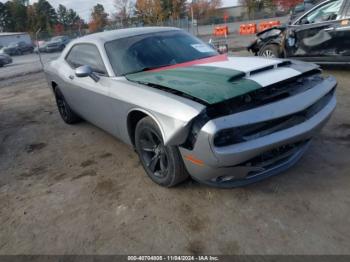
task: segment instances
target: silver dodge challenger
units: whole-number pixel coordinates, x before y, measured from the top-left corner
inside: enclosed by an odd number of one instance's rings
[[[209,45],[180,29],[164,27],[146,27],[111,31],[89,35],[72,41],[57,60],[52,61],[45,69],[48,82],[54,93],[60,115],[67,124],[73,124],[83,119],[88,121],[110,133],[135,149],[147,174],[155,183],[169,188],[185,180],[188,176],[208,185],[226,188],[246,185],[277,174],[295,164],[306,150],[312,138],[329,119],[336,105],[335,89],[337,83],[333,77],[323,77],[318,66],[297,61],[254,57],[230,57],[224,54],[219,54]]]

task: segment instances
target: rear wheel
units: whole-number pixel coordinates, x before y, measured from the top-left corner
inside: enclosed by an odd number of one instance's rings
[[[178,148],[173,146],[165,146],[159,129],[155,122],[149,117],[145,117],[139,121],[136,127],[135,138],[135,146],[141,162],[148,176],[156,183],[165,187],[171,187],[176,185],[188,178],[188,174],[185,168],[181,157]]]
[[[57,86],[54,90],[56,101],[57,106],[61,117],[64,121],[65,123],[69,124],[73,124],[78,122],[81,121],[81,118],[72,111],[72,110],[66,101],[62,93]]]
[[[273,44],[271,44],[263,47],[259,52],[259,56],[261,56],[271,58],[276,58],[280,57],[280,51],[278,46]]]

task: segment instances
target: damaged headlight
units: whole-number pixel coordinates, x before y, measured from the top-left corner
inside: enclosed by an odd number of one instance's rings
[[[233,129],[228,129],[222,130],[216,133],[214,137],[214,145],[218,147],[226,146],[232,144],[243,142],[244,140],[237,128],[231,128]]]

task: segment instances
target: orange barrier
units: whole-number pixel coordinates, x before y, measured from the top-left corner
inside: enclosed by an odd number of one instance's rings
[[[266,22],[261,22],[260,24],[259,22],[258,29],[259,32],[266,30],[268,27],[268,23]]]
[[[229,33],[228,26],[226,25],[224,26],[218,26],[214,28],[214,30],[213,35],[216,36],[227,36]]]
[[[260,32],[273,27],[278,26],[281,24],[280,21],[276,20],[275,21],[261,22],[258,26],[258,31]]]
[[[239,34],[244,35],[251,34],[255,34],[257,32],[257,28],[256,24],[242,24],[240,25]]]

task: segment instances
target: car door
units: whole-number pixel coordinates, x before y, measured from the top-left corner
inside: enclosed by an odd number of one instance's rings
[[[29,51],[29,45],[24,42],[19,42],[18,45],[19,48],[22,53],[24,53],[28,51]]]
[[[80,116],[99,127],[111,133],[116,134],[115,125],[112,118],[111,108],[109,94],[108,77],[106,69],[98,48],[93,44],[76,44],[71,49],[65,59],[70,67],[66,76],[67,85],[70,90],[67,92],[69,96],[68,100],[72,103],[72,107]],[[96,75],[100,78],[97,82],[90,77],[76,77],[75,73],[75,69],[86,64],[91,67]]]
[[[288,57],[300,57],[306,60],[314,61],[321,60],[329,60],[336,59],[337,55],[337,49],[339,42],[339,35],[337,29],[341,24],[342,12],[344,5],[348,0],[329,0],[317,6],[298,19],[294,24],[288,27],[286,34],[285,44],[286,48],[286,53]]]
[[[25,47],[23,42],[18,42],[17,47],[19,51],[23,53],[24,51],[25,53]]]

